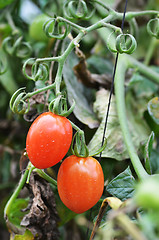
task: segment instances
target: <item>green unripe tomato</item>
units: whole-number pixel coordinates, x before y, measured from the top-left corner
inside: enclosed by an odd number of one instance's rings
[[[46,21],[50,19],[50,17],[44,14],[42,14],[38,15],[37,17],[35,17],[33,21],[29,27],[29,34],[31,38],[37,41],[48,41],[49,39],[46,35],[44,31],[43,30],[43,25]]]
[[[148,209],[150,209],[159,210],[159,177],[158,175],[155,175],[151,176],[146,179],[145,179],[137,185],[134,197],[135,201],[136,202],[138,206]]]

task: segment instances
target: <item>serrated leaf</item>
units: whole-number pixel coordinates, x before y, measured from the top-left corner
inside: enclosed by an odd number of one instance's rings
[[[92,90],[88,88],[85,87],[82,83],[78,82],[76,77],[73,71],[73,67],[78,64],[78,60],[74,53],[73,53],[69,55],[63,69],[63,75],[67,90],[69,103],[72,105],[73,101],[74,100],[76,104],[73,112],[77,118],[78,119],[83,123],[87,125],[91,128],[94,128],[98,126],[100,124],[99,123],[92,109],[90,102],[89,96],[92,95]]]
[[[153,119],[155,122],[155,123],[159,125],[159,98],[157,97],[156,97],[152,99],[148,102],[148,111],[150,115]]]
[[[106,189],[110,194],[118,198],[123,201],[125,201],[127,199],[132,197],[134,190],[135,183],[135,179],[132,175],[130,168],[128,167],[125,171],[121,173],[111,181],[108,185]]]
[[[145,165],[146,169],[149,174],[152,174],[152,172],[150,158],[151,153],[154,139],[154,133],[152,132],[148,139],[147,143],[146,143],[144,151],[145,159]]]

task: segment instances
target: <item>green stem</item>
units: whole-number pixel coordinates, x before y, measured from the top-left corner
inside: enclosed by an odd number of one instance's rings
[[[132,19],[133,18],[139,17],[147,15],[158,15],[159,13],[158,11],[150,10],[146,10],[148,11],[136,12],[127,12],[125,15],[125,20],[128,21]],[[122,20],[123,16],[123,13],[121,13],[115,12],[116,16],[116,18]]]
[[[126,59],[127,63],[129,67],[135,68],[135,69],[146,77],[150,79],[149,80],[153,81],[155,83],[159,84],[159,73],[156,72],[145,65],[134,58],[132,56],[128,55],[127,54]]]
[[[125,20],[129,21],[130,19],[141,16],[150,15],[158,15],[159,13],[158,11],[150,10],[146,10],[148,11],[134,12],[127,12],[125,16]],[[117,13],[118,17],[118,19],[122,19],[123,15],[123,13]]]
[[[65,22],[69,25],[73,27],[74,29],[79,30],[79,31],[83,29],[84,28],[80,26],[62,17],[57,17],[56,20],[60,22]]]
[[[78,132],[83,132],[83,130],[82,130],[72,122],[69,120],[73,128]]]
[[[28,93],[24,96],[23,100],[25,100],[32,97],[33,96],[44,91],[51,90],[49,89],[53,89],[57,86],[56,85],[55,83],[52,84],[47,86],[39,89],[33,92]]]
[[[153,37],[152,36],[151,40],[148,50],[146,54],[146,56],[144,62],[145,65],[149,65],[150,62],[156,47],[159,42],[159,40]]]
[[[57,61],[57,62],[61,60],[61,56],[57,56],[59,57],[52,57],[42,58],[38,58],[37,57],[36,62],[46,62]]]
[[[26,182],[28,176],[29,170],[30,166],[31,168],[31,163],[29,162],[28,166],[25,172],[22,176],[18,185],[14,192],[7,203],[4,209],[4,218],[7,219],[7,217],[10,211],[10,209],[14,201],[15,201],[19,194],[21,190],[24,186]]]
[[[31,163],[31,166],[30,166],[27,178],[26,183],[29,184],[30,177],[32,172],[35,168]]]
[[[105,3],[101,2],[103,1],[98,0],[94,0],[92,1],[100,5],[108,11],[115,11]]]
[[[60,93],[60,89],[62,77],[63,65],[65,64],[61,61],[60,63],[59,61],[58,68],[55,80],[56,86],[56,95],[57,97]]]
[[[127,60],[127,55],[119,55],[119,57],[116,71],[115,82],[115,89],[116,103],[118,115],[119,120],[124,139],[132,164],[139,179],[142,179],[149,175],[147,173],[145,170],[142,165],[135,149],[134,145],[132,141],[132,137],[131,137],[128,125],[128,123],[126,115],[125,96],[124,82],[125,80],[125,74],[128,67]]]
[[[36,172],[43,178],[47,181],[55,186],[57,186],[57,181],[52,178],[43,171],[44,170],[39,169],[35,169]]]
[[[9,11],[6,11],[6,18],[8,22],[8,23],[11,27],[13,32],[13,34],[19,33],[19,31],[17,27],[16,27],[14,23],[11,15]]]

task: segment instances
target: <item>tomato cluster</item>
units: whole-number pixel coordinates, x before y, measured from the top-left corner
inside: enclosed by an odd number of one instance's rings
[[[100,164],[95,158],[91,157],[78,157],[73,155],[66,158],[61,165],[58,172],[57,184],[59,195],[62,201],[68,208],[77,213],[81,213],[86,211],[92,207],[97,203],[101,196],[103,192],[104,184],[104,178],[102,169]],[[71,144],[72,138],[72,127],[70,121],[66,118],[55,114],[51,112],[47,112],[40,115],[32,124],[28,132],[26,142],[26,148],[28,156],[32,164],[37,168],[41,169],[50,167],[56,164],[61,161],[68,151]]]

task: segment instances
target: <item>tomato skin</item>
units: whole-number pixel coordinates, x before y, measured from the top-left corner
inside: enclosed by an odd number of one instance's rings
[[[71,124],[67,118],[53,114],[52,112],[47,112],[42,114],[38,117],[35,120],[32,124],[28,132],[26,140],[26,148],[28,156],[32,164],[37,168],[41,169],[50,167],[58,163],[66,154],[71,144],[72,138],[72,128]]]
[[[64,160],[59,169],[58,173],[57,182],[58,192],[61,199],[64,204],[71,210],[76,213],[82,213],[86,211],[95,205],[98,201],[102,195],[104,187],[104,177],[102,169],[100,164],[95,158],[91,157],[83,158],[72,155]]]
[[[39,15],[35,17],[35,18],[29,27],[29,34],[31,38],[37,41],[40,41],[45,42],[49,40],[49,39],[46,35],[43,30],[43,25],[46,21],[50,19],[50,17],[44,14],[39,14]]]

